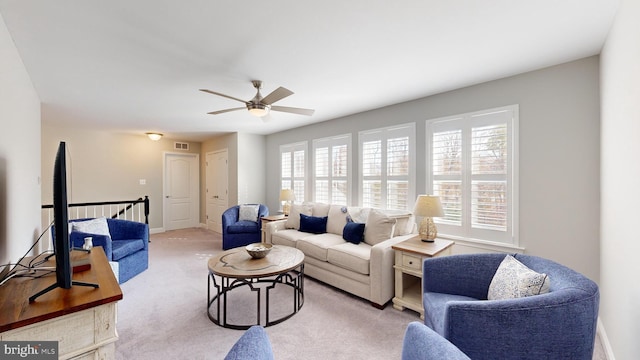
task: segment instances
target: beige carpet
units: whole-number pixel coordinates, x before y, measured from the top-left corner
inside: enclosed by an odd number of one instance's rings
[[[122,285],[124,297],[118,306],[118,331],[120,338],[116,345],[116,358],[124,360],[151,359],[222,359],[243,331],[221,328],[209,320],[206,313],[207,293],[207,259],[221,251],[221,237],[217,233],[202,229],[185,229],[151,235],[149,269]],[[305,302],[300,312],[282,323],[266,328],[271,341],[275,357],[279,360],[348,359],[400,359],[404,330],[409,322],[419,320],[417,313],[407,310],[400,312],[389,305],[383,310],[375,309],[366,301],[330,287],[307,277],[305,281]],[[605,359],[598,342],[594,359]]]

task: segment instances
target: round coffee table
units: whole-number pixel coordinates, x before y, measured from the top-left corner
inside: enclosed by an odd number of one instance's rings
[[[304,302],[304,254],[296,248],[275,244],[267,256],[261,259],[253,259],[243,247],[231,249],[209,259],[208,264],[209,271],[207,312],[210,320],[216,324],[227,328],[240,329],[247,329],[254,325],[260,325],[261,319],[261,289],[266,288],[265,327],[277,324],[293,316],[302,306]],[[251,291],[256,293],[257,311],[257,318],[255,324],[230,324],[227,318],[227,308],[232,305],[226,300],[230,291],[246,285]],[[270,292],[278,285],[284,285],[293,288],[293,307],[292,312],[275,320],[270,320]],[[212,285],[216,288],[216,293],[212,296]],[[215,314],[211,314],[213,306]]]

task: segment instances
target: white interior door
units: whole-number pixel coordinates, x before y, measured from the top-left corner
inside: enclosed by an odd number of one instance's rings
[[[206,154],[206,184],[207,192],[206,201],[207,223],[207,228],[222,234],[222,228],[221,217],[223,212],[229,207],[228,202],[228,153],[226,149],[221,151],[211,152]]]
[[[198,165],[199,161],[199,155],[195,154],[185,154],[165,153],[164,196],[164,226],[166,230],[170,230],[194,227],[198,226],[199,220],[199,169]]]

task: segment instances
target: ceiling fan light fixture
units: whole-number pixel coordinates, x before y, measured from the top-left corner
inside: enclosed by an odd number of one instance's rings
[[[257,103],[252,103],[247,105],[247,110],[248,108],[249,113],[257,117],[261,117],[265,116],[269,113],[270,107],[271,106],[263,104]]]

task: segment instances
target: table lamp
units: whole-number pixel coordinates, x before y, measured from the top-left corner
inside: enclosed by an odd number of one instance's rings
[[[279,199],[281,202],[284,201],[283,207],[282,207],[284,215],[288,217],[291,207],[291,202],[295,200],[295,196],[292,190],[290,189],[283,189],[280,191],[280,195]]]
[[[419,195],[416,201],[413,212],[415,216],[421,216],[422,218],[419,227],[419,233],[420,239],[424,242],[434,242],[437,235],[437,228],[432,219],[434,217],[440,217],[444,216],[440,198],[436,196],[424,195]]]

